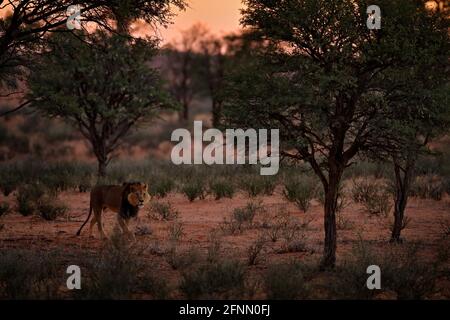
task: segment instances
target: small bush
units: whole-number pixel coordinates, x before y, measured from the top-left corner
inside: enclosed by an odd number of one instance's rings
[[[87,272],[82,291],[77,289],[75,293],[77,298],[86,299],[130,299],[132,294],[140,285],[138,274],[143,268],[143,262],[139,257],[136,247],[130,247],[126,241],[120,234],[116,228],[112,235],[111,239],[98,255],[84,262],[88,264]]]
[[[253,227],[253,223],[255,216],[258,212],[264,212],[264,210],[260,203],[250,202],[244,207],[234,209],[233,213],[229,219],[225,218],[224,219],[220,226],[221,229],[224,233],[233,234],[241,233],[244,229]]]
[[[52,221],[68,212],[68,207],[60,203],[55,199],[51,197],[44,197],[38,201],[37,206],[36,204],[36,209],[39,215],[43,218],[48,221]]]
[[[336,213],[336,226],[338,230],[349,230],[354,228],[354,224],[347,218],[344,216],[342,212],[338,211]]]
[[[192,181],[182,186],[182,191],[186,196],[189,200],[191,202],[198,198],[199,199],[204,199],[205,197],[205,191],[204,183],[201,181]]]
[[[142,236],[151,235],[154,233],[149,225],[139,225],[137,226],[136,227],[135,232],[134,232],[136,236]]]
[[[16,198],[18,209],[17,207],[18,212],[24,216],[28,216],[34,213],[37,204],[40,198],[44,196],[45,190],[42,185],[38,184],[32,184],[28,185],[21,186],[16,194]]]
[[[243,294],[245,286],[245,268],[239,261],[228,259],[217,262],[204,264],[193,270],[190,270],[182,274],[182,280],[180,285],[180,289],[187,299],[202,299],[239,298]]]
[[[8,203],[6,202],[1,202],[0,205],[0,217],[8,213],[10,209],[10,207]]]
[[[179,212],[175,209],[173,207],[170,202],[167,202],[153,201],[150,206],[149,213],[150,218],[157,220],[168,221],[177,219],[179,215]]]
[[[165,257],[169,265],[175,270],[184,270],[190,268],[200,260],[200,255],[198,251],[194,249],[184,250],[186,251],[180,251],[176,246],[172,246],[168,251]]]
[[[246,192],[249,197],[253,198],[258,196],[264,193],[265,191],[266,186],[263,179],[259,176],[253,175],[248,175],[243,177],[240,181],[241,186],[242,190]]]
[[[58,264],[56,252],[47,253],[45,252],[35,252],[31,250],[13,249],[9,249],[0,252],[0,299],[54,299],[58,298],[58,289],[63,280],[62,271],[58,269]]]
[[[442,199],[443,194],[445,191],[445,183],[442,178],[436,175],[425,175],[421,176],[417,176],[412,186],[411,191],[412,195],[419,197],[423,199],[431,199],[439,201]]]
[[[386,186],[379,181],[373,179],[367,178],[361,178],[359,179],[354,179],[353,182],[352,192],[351,190],[353,200],[357,203],[361,203],[370,214],[386,216],[388,215],[392,208],[391,195]]]
[[[260,236],[251,244],[247,250],[248,260],[248,265],[250,266],[255,265],[259,263],[261,259],[261,256],[263,253],[267,242],[265,237],[264,236]]]
[[[7,196],[13,192],[22,182],[22,177],[20,173],[14,170],[9,170],[5,168],[3,168],[0,172],[0,189],[4,195],[5,196]]]
[[[215,196],[215,200],[218,200],[222,198],[232,198],[234,194],[235,191],[234,186],[232,183],[225,180],[218,180],[220,181],[215,181],[210,183],[210,189],[211,193]]]
[[[303,299],[308,296],[308,287],[305,281],[303,266],[300,264],[295,262],[291,262],[287,264],[276,264],[269,267],[265,275],[264,280],[265,287],[267,294],[267,298],[271,300],[286,300]]]
[[[156,178],[152,179],[152,183],[149,186],[149,193],[150,195],[159,197],[163,198],[167,196],[174,188],[175,187],[175,183],[170,178],[160,177],[161,178]]]
[[[277,217],[277,218],[274,224],[278,230],[277,236],[282,240],[281,247],[275,251],[280,254],[286,253],[299,252],[303,252],[308,251],[306,244],[306,235],[304,231],[309,223],[302,223],[295,218],[291,217],[287,214],[285,214]]]
[[[382,271],[382,289],[395,292],[397,295],[398,299],[423,299],[433,291],[436,272],[434,264],[419,262],[417,252],[418,247],[416,245],[396,247],[391,247],[390,250],[377,254],[374,250],[370,250],[362,241],[354,248],[351,256],[341,266],[336,269],[336,278],[334,282],[335,286],[335,294],[338,298],[353,299],[367,299],[373,297],[377,290],[368,290],[366,286],[367,277],[366,268],[371,265],[376,265],[380,267]]]
[[[170,241],[175,242],[180,241],[181,239],[184,235],[184,229],[182,223],[178,222],[174,222],[174,223],[170,225],[168,232],[168,237]]]
[[[236,208],[233,212],[233,218],[238,222],[242,224],[247,223],[248,225],[252,225],[255,216],[258,211],[262,209],[261,205],[257,203],[253,202],[249,202],[245,207],[240,208]]]
[[[296,204],[301,211],[307,212],[310,206],[311,201],[315,196],[315,192],[317,184],[315,179],[311,177],[305,176],[296,179],[288,180],[285,184],[283,193],[287,200]]]

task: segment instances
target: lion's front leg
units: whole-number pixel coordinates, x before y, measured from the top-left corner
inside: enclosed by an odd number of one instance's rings
[[[123,233],[130,239],[135,240],[135,236],[134,233],[129,230],[128,225],[129,223],[129,219],[125,219],[119,216],[118,221]]]

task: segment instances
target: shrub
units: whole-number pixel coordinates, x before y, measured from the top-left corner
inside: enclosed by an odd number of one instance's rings
[[[232,216],[232,220],[234,220],[240,230],[244,227],[250,227],[253,225],[253,221],[257,213],[263,211],[263,208],[260,203],[252,202],[248,202],[245,207],[238,208],[234,209]]]
[[[88,269],[87,279],[84,281],[83,290],[76,290],[76,297],[86,299],[130,299],[133,292],[140,284],[138,276],[139,272],[143,267],[143,262],[139,257],[136,247],[130,246],[120,234],[116,228],[109,241],[99,254],[92,258],[84,262],[88,264]]]
[[[371,250],[361,241],[353,250],[351,258],[346,259],[342,266],[336,268],[335,291],[337,297],[349,299],[367,299],[373,297],[377,290],[368,290],[366,286],[367,277],[366,270],[369,265],[376,265],[380,267],[382,271],[382,286],[383,290],[394,291],[397,295],[398,299],[420,299],[424,298],[433,291],[436,274],[435,264],[419,262],[417,253],[418,247],[416,245],[396,247],[394,246],[390,247],[388,251],[378,254]]]
[[[45,253],[47,252],[36,252],[31,250],[15,249],[11,249],[0,251],[0,299],[54,299],[58,297],[58,292],[59,286],[63,279],[61,270],[58,270],[57,252]]]
[[[8,168],[2,168],[0,171],[0,188],[5,197],[6,196],[7,196],[13,192],[19,185],[22,181],[22,177],[20,173],[14,170],[12,170]]]
[[[138,225],[137,227],[136,225],[135,235],[140,236],[152,235],[153,233],[153,232],[149,225]]]
[[[249,247],[247,250],[248,260],[247,259],[249,267],[250,266],[258,264],[261,259],[261,255],[263,254],[265,248],[266,242],[266,238],[263,236],[259,236]]]
[[[233,183],[225,180],[219,180],[210,183],[210,190],[215,197],[216,201],[222,198],[232,198],[234,194],[235,191]]]
[[[6,202],[1,202],[0,205],[0,217],[8,213],[10,209],[10,207],[8,203]]]
[[[391,194],[389,192],[385,191],[381,191],[381,192],[375,194],[365,202],[363,204],[368,212],[371,214],[377,215],[381,215],[385,217],[387,217],[390,212],[392,208],[391,198]]]
[[[267,185],[265,184],[265,180],[259,176],[255,175],[247,175],[240,179],[240,181],[241,187],[244,192],[246,192],[249,197],[256,197],[266,192],[267,190]]]
[[[385,185],[382,184],[382,182],[368,178],[362,178],[358,179],[354,179],[353,182],[352,192],[351,190],[353,200],[357,203],[361,203],[370,214],[387,216],[392,209],[391,196]]]
[[[308,297],[308,287],[305,281],[303,266],[296,262],[291,262],[287,264],[277,264],[269,266],[264,278],[265,287],[267,294],[267,298],[271,300],[285,300],[302,299]]]
[[[153,201],[150,206],[149,213],[150,218],[156,219],[157,220],[161,220],[165,221],[174,220],[178,217],[179,213],[176,209],[174,209],[171,203],[167,202]]]
[[[296,218],[290,217],[287,213],[281,215],[276,218],[274,225],[277,231],[277,240],[279,237],[282,241],[281,247],[275,251],[281,254],[283,253],[300,252],[307,251],[306,240],[306,235],[304,231],[309,223],[309,222],[301,224]],[[274,239],[272,233],[272,242]]]
[[[192,248],[184,251],[180,251],[176,246],[172,246],[168,251],[165,257],[169,265],[175,270],[184,270],[190,268],[200,260],[200,256],[198,251]]]
[[[150,195],[159,197],[163,198],[167,196],[174,188],[175,186],[174,181],[169,178],[163,177],[160,177],[152,179],[152,183],[149,186],[149,193]]]
[[[315,179],[311,177],[305,176],[295,179],[289,179],[284,185],[284,189],[283,193],[287,200],[296,204],[298,208],[305,212],[309,209],[311,200],[314,198],[317,184]]]
[[[190,270],[182,274],[182,280],[180,286],[181,292],[189,299],[207,299],[230,298],[239,297],[243,294],[245,286],[245,268],[239,261],[228,259],[212,263],[206,263],[193,270]]]
[[[43,197],[37,202],[36,209],[40,216],[46,220],[48,221],[52,221],[68,212],[68,207],[60,203],[55,199],[52,197]]]
[[[182,191],[192,203],[196,198],[203,199],[205,198],[205,188],[203,184],[203,182],[198,180],[199,181],[192,181],[186,184],[182,187]]]
[[[424,175],[416,177],[411,189],[411,193],[415,196],[425,199],[441,200],[444,192],[445,192],[445,184],[442,178],[436,175]]]
[[[16,194],[16,199],[18,207],[18,212],[24,216],[28,216],[34,213],[37,203],[41,197],[45,195],[45,190],[42,185],[37,183],[21,186]]]
[[[176,242],[181,240],[181,239],[184,235],[184,229],[182,223],[178,222],[174,222],[174,223],[170,225],[168,232],[168,237],[170,241]]]
[[[337,211],[336,214],[336,226],[338,230],[349,230],[354,228],[354,224],[347,218],[345,217],[341,211]]]

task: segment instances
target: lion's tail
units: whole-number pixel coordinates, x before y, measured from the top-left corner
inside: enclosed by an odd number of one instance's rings
[[[87,218],[85,222],[82,224],[80,228],[76,234],[78,236],[80,236],[82,230],[85,225],[89,220],[91,216],[92,212],[92,205],[90,205],[89,213]]]

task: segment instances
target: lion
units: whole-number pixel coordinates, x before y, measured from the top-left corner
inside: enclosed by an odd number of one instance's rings
[[[118,221],[123,233],[134,238],[134,234],[128,229],[128,225],[130,218],[136,217],[138,213],[151,198],[148,192],[148,188],[147,184],[140,182],[131,182],[129,183],[123,183],[123,185],[111,185],[95,186],[90,193],[90,207],[88,217],[77,232],[78,237],[81,233],[82,229],[89,220],[91,216],[92,212],[94,212],[94,216],[90,222],[89,235],[92,236],[92,230],[96,222],[102,240],[107,238],[102,225],[102,214],[105,209],[109,209],[114,212],[118,213]]]

